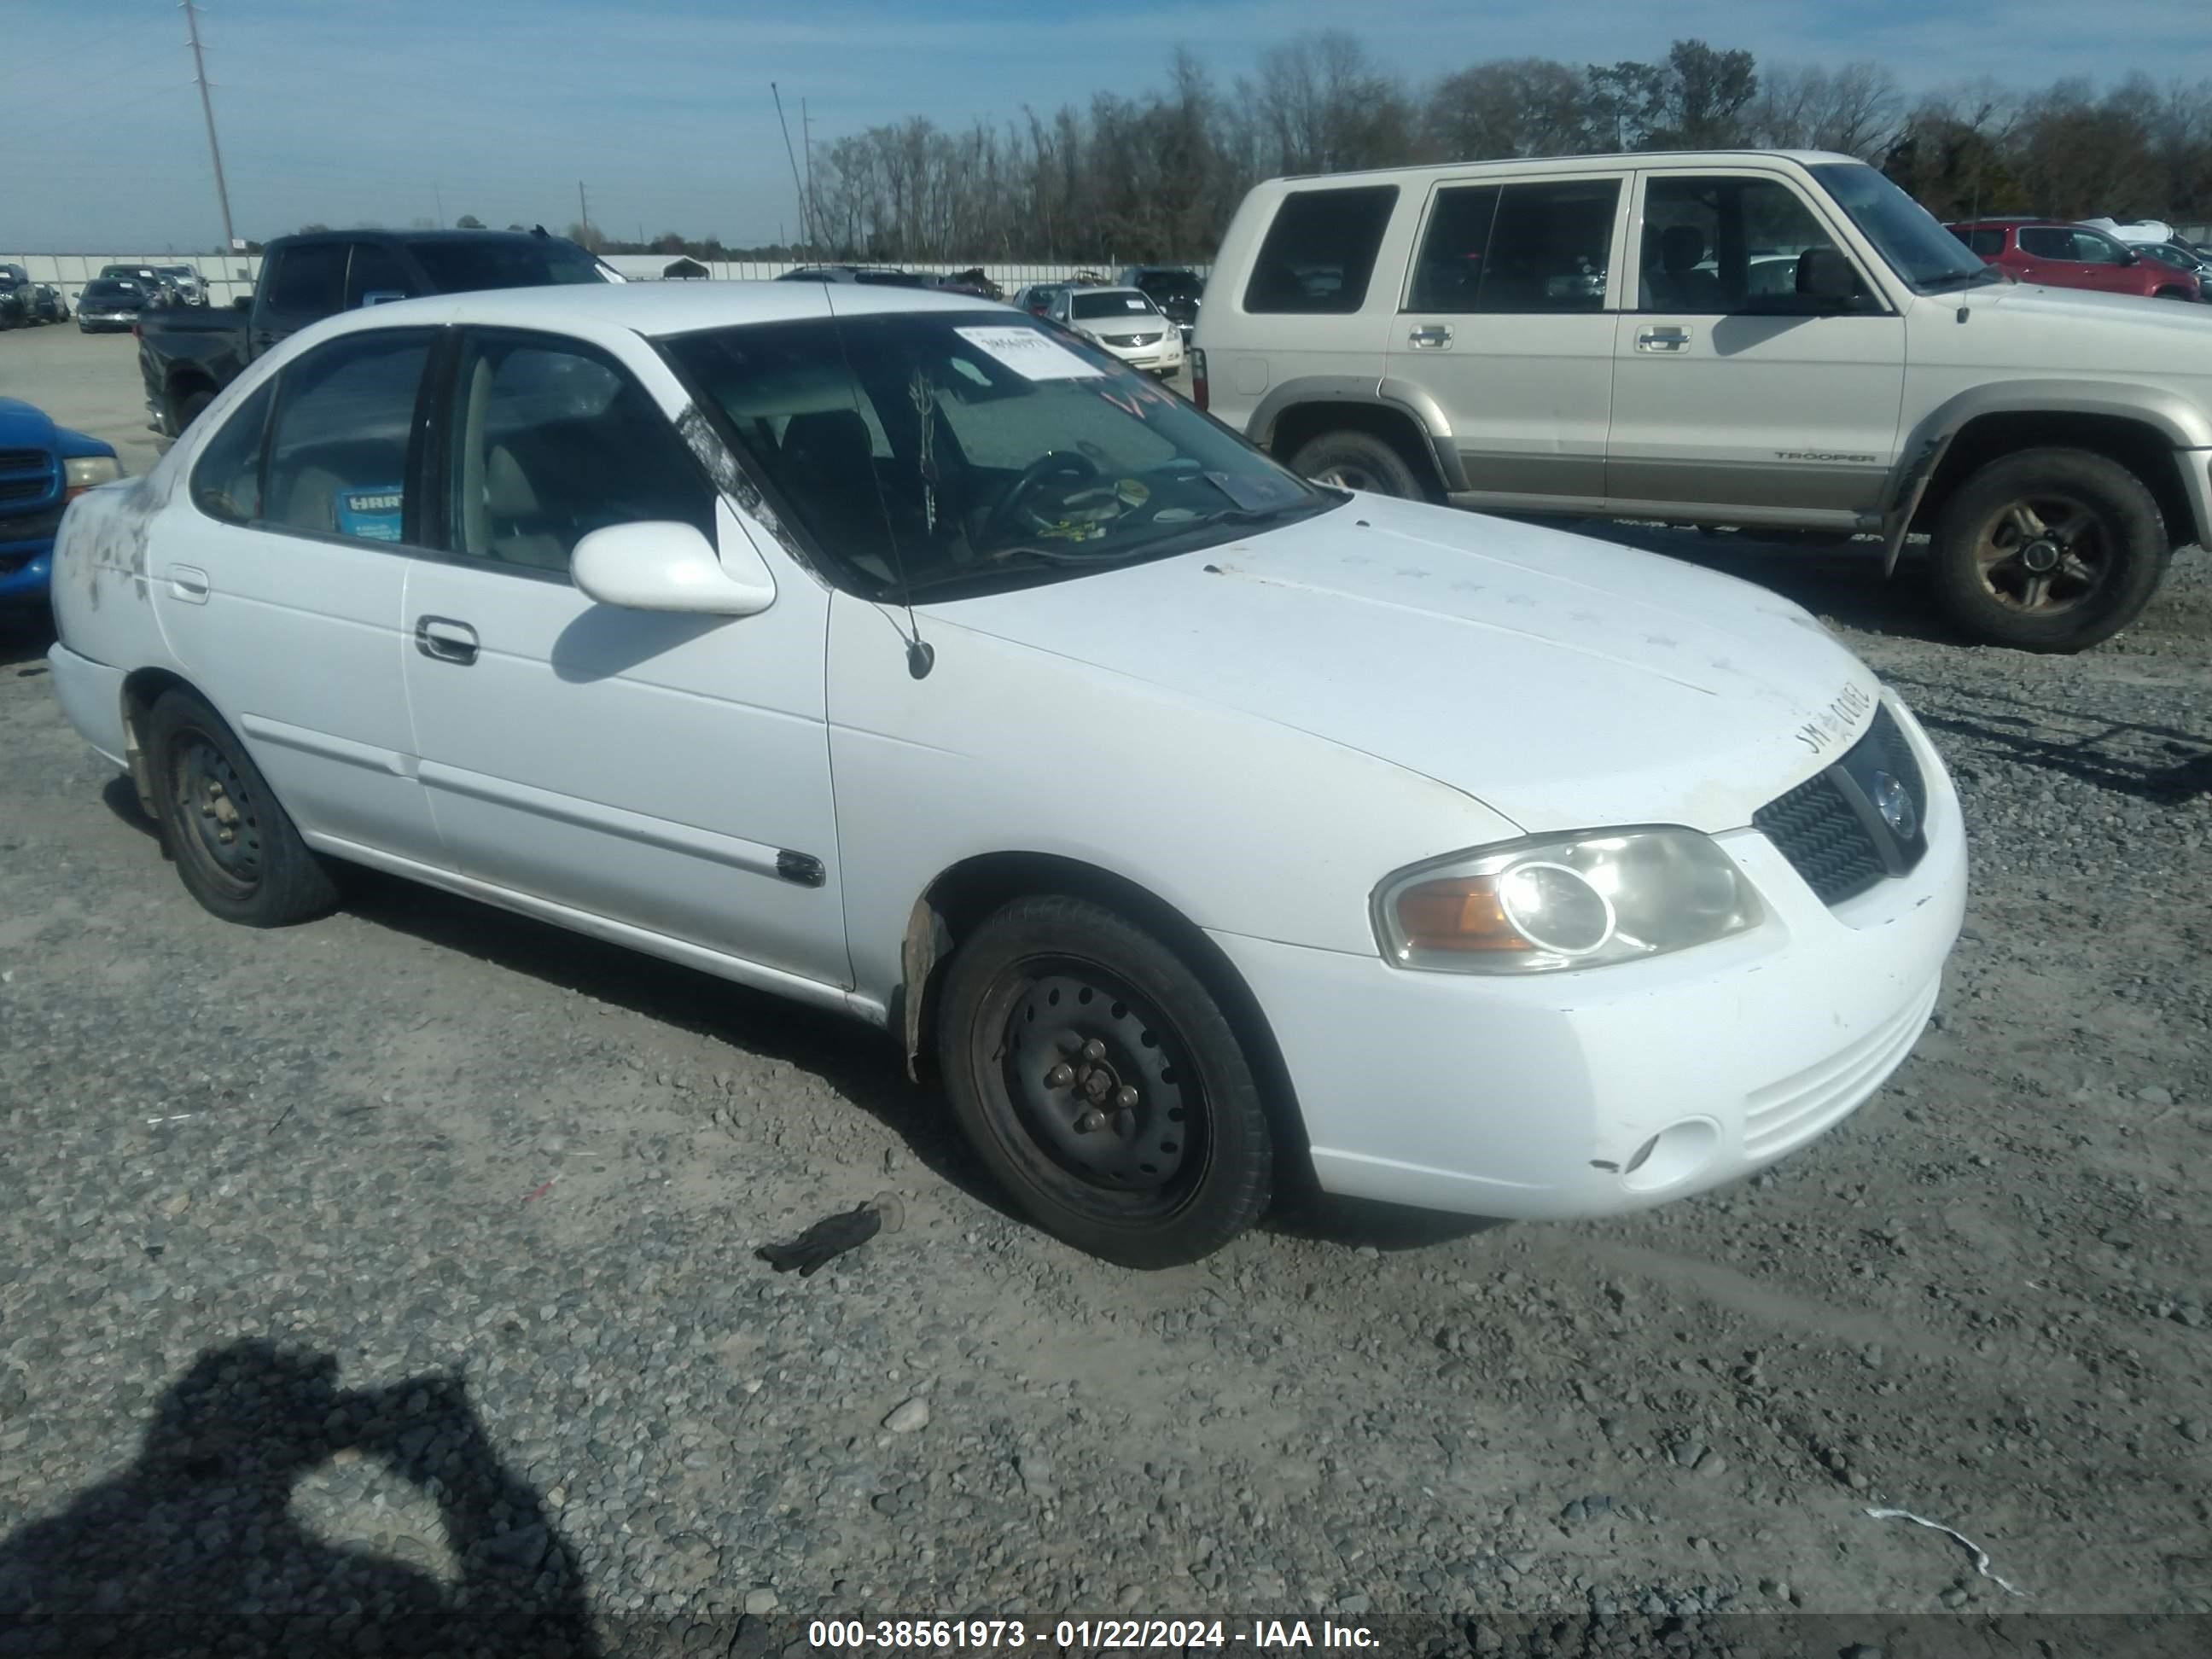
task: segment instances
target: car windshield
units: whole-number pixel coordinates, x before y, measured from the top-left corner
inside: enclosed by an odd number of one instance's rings
[[[84,300],[102,301],[139,298],[141,291],[136,283],[115,279],[101,279],[88,284],[82,296]]]
[[[663,348],[704,400],[718,410],[787,511],[852,587],[873,598],[950,598],[1062,580],[1112,566],[1208,547],[1252,526],[1322,513],[1345,499],[1302,481],[1164,388],[1070,336],[996,309],[894,313],[736,327],[676,337]]]
[[[1133,289],[1078,294],[1073,300],[1071,310],[1074,319],[1094,319],[1156,313],[1157,307],[1146,295]]]
[[[1925,293],[2005,280],[2001,274],[1984,264],[1913,199],[1874,167],[1860,163],[1827,163],[1809,169],[1890,265],[1916,291]]]
[[[929,279],[921,274],[898,270],[863,270],[853,273],[855,283],[921,289],[929,286]]]
[[[410,244],[410,251],[428,272],[434,287],[441,292],[603,283],[607,277],[591,255],[574,244],[550,240],[483,241],[453,240]]]

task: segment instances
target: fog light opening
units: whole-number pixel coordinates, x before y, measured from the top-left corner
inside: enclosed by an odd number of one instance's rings
[[[1622,1183],[1633,1191],[1651,1192],[1674,1187],[1694,1176],[1717,1152],[1721,1139],[1717,1125],[1709,1119],[1683,1120],[1662,1130],[1639,1147],[1623,1167]]]

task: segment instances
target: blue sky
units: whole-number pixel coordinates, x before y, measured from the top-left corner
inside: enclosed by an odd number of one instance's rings
[[[1225,84],[1272,46],[1306,29],[1349,27],[1387,67],[1417,82],[1480,58],[1539,53],[1575,62],[1659,57],[1677,36],[1753,49],[1763,61],[1831,64],[1876,57],[1916,90],[1986,76],[2027,86],[2077,73],[2110,79],[2140,66],[2163,80],[2212,78],[2212,31],[2201,0],[1836,0],[1746,5],[1742,0],[1577,0],[1568,6],[1493,8],[1452,0],[216,0],[202,21],[238,234],[266,238],[308,222],[405,223],[439,213],[562,228],[576,217],[576,181],[586,182],[594,221],[618,235],[675,228],[740,243],[770,240],[793,216],[793,189],[768,84],[780,82],[797,140],[799,97],[806,98],[817,141],[915,112],[952,125],[1158,84],[1173,47],[1187,44]],[[0,249],[206,249],[221,229],[181,15],[171,0],[70,0],[6,7],[0,86],[11,164],[0,177]]]

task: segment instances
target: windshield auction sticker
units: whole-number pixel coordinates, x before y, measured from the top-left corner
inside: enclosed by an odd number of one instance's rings
[[[961,327],[954,331],[965,341],[1030,380],[1042,380],[1102,378],[1104,373],[1035,329],[1018,325]]]

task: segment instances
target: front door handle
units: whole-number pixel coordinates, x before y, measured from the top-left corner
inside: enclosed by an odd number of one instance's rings
[[[206,605],[211,590],[210,580],[204,570],[191,566],[174,565],[168,568],[167,577],[173,596],[182,602],[200,605]]]
[[[1448,349],[1452,343],[1453,331],[1448,325],[1432,324],[1415,326],[1408,335],[1409,345],[1417,349]]]
[[[1686,327],[1667,325],[1645,327],[1639,330],[1636,337],[1637,349],[1640,351],[1656,353],[1679,353],[1686,349],[1691,338],[1691,331]]]
[[[479,641],[476,631],[466,623],[453,619],[425,615],[417,619],[414,635],[416,649],[425,656],[460,665],[470,665],[478,659]]]

